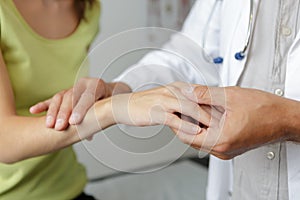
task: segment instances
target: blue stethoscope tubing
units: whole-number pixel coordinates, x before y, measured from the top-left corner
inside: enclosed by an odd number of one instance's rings
[[[246,52],[249,46],[250,40],[253,30],[253,18],[254,14],[253,7],[253,0],[250,0],[250,9],[248,25],[247,35],[244,47],[243,48],[241,51],[236,52],[234,56],[236,60],[242,60],[245,58]],[[216,9],[219,2],[223,1],[221,0],[215,0],[214,4],[207,21],[204,28],[205,33],[204,31],[202,42],[203,47],[205,50],[207,36],[208,32],[208,28],[210,24]],[[209,63],[210,62],[217,64],[222,64],[224,59],[222,56],[220,56],[213,58],[209,59]]]

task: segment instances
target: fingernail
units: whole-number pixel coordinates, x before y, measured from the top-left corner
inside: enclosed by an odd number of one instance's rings
[[[30,107],[29,112],[32,113],[33,113],[34,109],[33,107]]]
[[[57,119],[55,126],[55,129],[61,129],[63,126],[64,120],[62,119]]]
[[[77,113],[73,113],[70,118],[70,122],[71,124],[75,124],[79,121],[80,117],[81,116]]]
[[[199,127],[193,127],[193,134],[197,135],[198,134],[200,133],[202,129]]]
[[[52,125],[53,121],[53,117],[51,116],[47,116],[46,121],[46,126],[49,127]]]

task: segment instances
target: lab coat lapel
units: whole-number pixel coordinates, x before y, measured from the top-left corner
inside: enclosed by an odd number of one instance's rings
[[[299,89],[300,81],[299,77],[300,71],[299,62],[300,64],[300,31],[299,31],[294,42],[291,47],[288,54],[287,63],[286,79],[285,86],[285,97],[293,99],[300,101],[300,93]],[[292,143],[288,142],[287,149],[287,155],[288,165],[287,163],[288,171],[289,197],[289,199],[293,200],[300,199],[300,194],[299,190],[300,186],[299,181],[300,183],[300,176],[299,165],[300,161],[299,152],[300,145],[296,143]]]
[[[299,73],[300,75],[300,69],[299,65],[300,61],[300,31],[299,31],[294,42],[289,50],[287,60],[286,78],[285,87],[285,96],[289,98],[295,99],[299,101],[300,101],[300,93],[298,88],[300,84]]]

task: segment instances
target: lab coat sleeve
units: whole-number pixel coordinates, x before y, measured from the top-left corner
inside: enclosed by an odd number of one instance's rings
[[[216,10],[217,15],[213,16],[208,26],[207,22],[210,14],[216,0],[197,0],[185,22],[182,31],[172,36],[169,42],[164,45],[161,51],[154,51],[148,54],[138,63],[129,68],[113,81],[119,81],[128,84],[134,91],[146,89],[163,84],[167,84],[176,81],[180,81],[215,86],[221,84],[219,76],[218,66],[207,62],[203,56],[203,49],[202,51],[204,29],[208,28],[206,43],[205,47],[207,55],[213,57],[219,54],[220,22],[220,15],[221,11]],[[232,171],[232,161],[223,161],[213,157],[211,160],[210,165],[207,195],[207,200],[229,199],[228,191],[231,191]],[[221,9],[221,5],[216,9]],[[223,2],[219,1],[220,5]]]
[[[145,56],[136,64],[130,67],[114,80],[114,82],[123,82],[129,85],[134,90],[142,90],[161,85],[164,85],[176,81],[180,81],[200,84],[205,85],[218,85],[219,79],[217,66],[207,62],[206,57],[203,52],[202,46],[203,30],[205,26],[212,7],[215,1],[213,0],[197,0],[194,5],[192,10],[186,20],[183,27],[182,31],[173,35],[169,41],[159,50],[151,52]],[[217,19],[211,19],[215,20],[210,23],[214,26],[210,28],[211,41],[218,37],[219,31],[216,25],[218,23]],[[212,42],[206,42],[209,44],[207,48],[208,55],[214,54],[218,48],[217,44]]]
[[[208,182],[206,198],[208,200],[230,200],[232,194],[233,176],[233,170],[232,161],[230,160],[222,160],[216,157],[211,155],[209,165]]]

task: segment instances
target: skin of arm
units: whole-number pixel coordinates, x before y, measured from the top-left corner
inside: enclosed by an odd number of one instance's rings
[[[71,126],[63,132],[59,132],[53,129],[45,128],[45,121],[46,117],[28,117],[18,116],[15,109],[13,92],[3,58],[1,52],[0,57],[0,92],[1,96],[0,103],[0,124],[1,128],[0,133],[0,162],[10,164],[28,158],[46,154],[66,147],[81,140],[81,139],[77,133],[75,126]],[[81,126],[85,126],[86,135],[91,135],[100,129],[97,123],[94,122],[93,113],[89,112]],[[104,128],[111,125],[111,121],[108,121],[104,113],[109,113],[105,109],[105,103],[98,105],[98,109],[99,109],[104,111],[98,113],[98,119]],[[89,127],[85,125],[89,123]]]
[[[45,117],[40,117],[38,118],[17,116],[14,104],[14,99],[13,92],[3,58],[1,53],[0,58],[0,92],[1,96],[0,103],[0,124],[1,128],[0,133],[0,162],[7,163],[12,163],[31,157],[46,154],[65,147],[79,141],[80,139],[76,133],[75,127],[70,127],[62,133],[45,127],[44,123],[45,121]],[[99,116],[99,120],[103,121],[106,126],[105,116]],[[87,132],[92,132],[96,129],[92,125]]]
[[[0,53],[0,113],[0,162],[9,164],[29,158],[46,154],[61,149],[77,142],[81,139],[77,133],[76,126],[69,126],[65,131],[61,132],[45,127],[45,123],[46,117],[28,117],[18,116],[16,113],[13,90],[10,82],[6,66],[1,51]],[[28,23],[36,32],[44,37],[51,39],[61,39],[73,33],[79,22],[74,7],[74,1],[47,1],[26,2],[18,0],[14,0],[14,3],[24,18]],[[88,113],[82,126],[84,126],[84,134],[91,135],[100,129],[94,118],[94,113]],[[105,108],[104,103],[98,106],[104,112],[99,114],[97,119],[102,122],[104,128],[111,124],[106,123]],[[84,125],[89,123],[89,126]]]
[[[0,148],[1,153],[0,156],[0,162],[10,164],[29,158],[42,155],[53,152],[57,150],[62,149],[75,143],[80,141],[81,139],[76,130],[76,126],[69,126],[69,128],[62,132],[57,131],[53,129],[46,128],[44,124],[45,117],[33,118],[35,117],[24,117],[13,115],[3,117],[2,115],[0,124],[2,128],[0,132],[0,139],[1,137]],[[91,135],[99,129],[97,123],[93,123],[87,120],[86,123],[90,124],[89,126],[81,125],[86,127],[85,131]],[[106,116],[99,116],[102,121],[102,125],[106,127],[110,125],[105,123]]]
[[[65,131],[58,131],[54,129],[46,128],[45,123],[46,117],[23,117],[16,114],[14,103],[14,98],[12,89],[6,67],[1,53],[0,55],[0,93],[2,97],[0,100],[0,162],[10,164],[26,159],[50,153],[66,147],[87,138],[92,137],[95,133],[108,127],[116,123],[122,123],[130,125],[143,126],[150,125],[165,124],[177,129],[181,129],[185,132],[191,134],[198,134],[201,130],[199,126],[183,121],[174,114],[176,112],[181,112],[199,121],[204,121],[208,122],[209,117],[197,104],[186,99],[180,92],[177,85],[173,85],[139,93],[117,95],[97,102],[94,106],[89,109],[81,124],[76,126],[70,125]],[[76,131],[80,129],[80,134]],[[191,112],[195,110],[199,112]]]

